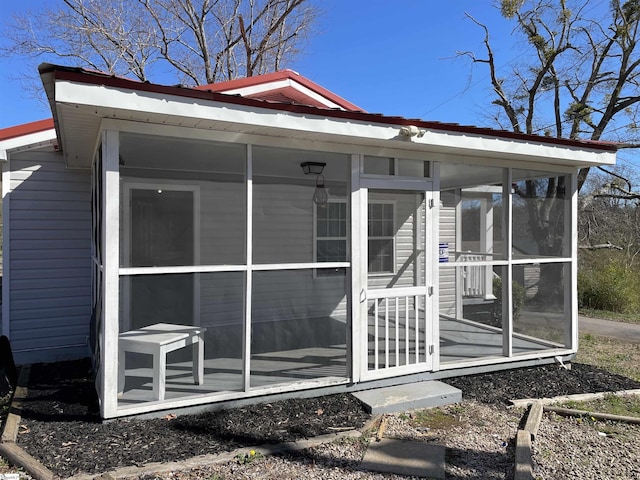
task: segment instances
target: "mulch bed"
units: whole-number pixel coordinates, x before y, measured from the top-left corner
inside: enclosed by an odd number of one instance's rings
[[[345,427],[360,428],[369,418],[361,404],[348,393],[308,399],[293,399],[205,413],[150,419],[122,419],[100,422],[97,399],[89,374],[88,361],[32,365],[28,399],[23,406],[18,445],[59,476],[65,477],[80,473],[98,473],[126,466],[140,466],[153,462],[179,461],[199,455],[220,453],[242,447],[296,440],[333,432]],[[588,365],[574,364],[570,371],[551,365],[449,379],[445,382],[462,389],[464,398],[492,404],[506,404],[510,399],[561,395],[640,388],[640,383]]]

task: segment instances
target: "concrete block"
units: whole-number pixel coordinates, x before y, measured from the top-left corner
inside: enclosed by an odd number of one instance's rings
[[[445,447],[441,445],[428,444],[423,442],[389,439],[384,439],[378,442],[370,443],[360,467],[365,470],[432,479],[445,479]]]
[[[456,388],[439,381],[427,381],[373,389],[353,393],[354,396],[360,400],[371,414],[396,413],[408,410],[441,406],[460,402],[462,398],[462,392]]]

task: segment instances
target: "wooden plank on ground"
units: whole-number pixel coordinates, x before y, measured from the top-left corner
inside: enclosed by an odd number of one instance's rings
[[[534,402],[531,406],[524,429],[530,433],[532,440],[535,440],[540,424],[542,418],[543,410],[543,406],[541,402]]]
[[[515,461],[514,476],[514,480],[534,480],[533,473],[531,446],[531,433],[525,430],[518,430],[516,441]]]

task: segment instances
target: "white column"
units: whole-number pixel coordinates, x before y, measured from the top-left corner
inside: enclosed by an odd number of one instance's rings
[[[244,288],[245,312],[243,330],[243,369],[242,373],[243,383],[243,391],[248,392],[250,388],[251,346],[252,324],[252,287],[253,283],[252,278],[252,252],[253,240],[252,229],[253,203],[252,174],[253,157],[252,156],[252,145],[247,145],[246,157],[246,226],[245,243],[246,255],[245,260],[247,268],[245,276]]]
[[[455,229],[454,262],[457,262],[459,258],[458,252],[462,251],[462,194],[461,189],[455,189]],[[462,267],[455,267],[455,317],[459,319],[463,318],[463,286]]]
[[[114,417],[117,410],[118,370],[117,360],[118,356],[119,310],[119,204],[120,200],[119,183],[119,131],[106,130],[102,132],[102,173],[103,196],[101,200],[102,210],[102,237],[101,242],[103,246],[103,298],[102,307],[100,372],[102,379],[103,392],[99,392],[101,400],[101,413],[104,418]]]
[[[578,265],[578,230],[577,226],[578,210],[578,181],[577,174],[566,175],[567,184],[565,186],[565,197],[571,200],[565,203],[565,237],[568,244],[564,247],[569,249],[569,254],[571,258],[571,263],[569,268],[563,268],[564,274],[565,312],[565,321],[569,321],[566,317],[568,312],[570,316],[570,329],[565,330],[565,346],[573,350],[577,350],[579,341],[578,322],[578,295],[577,291]]]
[[[363,207],[362,195],[360,184],[360,155],[351,155],[350,231],[351,289],[351,315],[350,328],[351,336],[350,369],[352,382],[356,383],[360,381],[362,376],[361,369],[366,368],[367,360],[366,300],[362,303],[364,295],[366,295],[366,270],[362,262],[367,260],[362,258],[362,246],[366,241],[366,200]],[[362,228],[363,222],[362,217],[364,212],[365,218],[365,229]]]
[[[511,260],[512,260],[512,244],[513,240],[512,223],[513,204],[512,183],[512,173],[511,169],[505,168],[503,175],[503,231],[505,252],[508,263],[503,274],[502,281],[502,316],[503,338],[503,355],[507,357],[511,357],[513,352],[513,315],[512,282],[513,276]]]
[[[10,304],[11,298],[10,294],[11,260],[11,250],[10,246],[11,232],[10,223],[11,219],[10,206],[11,177],[10,158],[6,151],[0,150],[0,161],[2,161],[2,197],[3,201],[2,210],[3,234],[2,245],[3,259],[2,257],[3,269],[2,296],[2,334],[11,339],[10,324]]]
[[[436,162],[432,162],[432,174],[433,178],[432,195],[434,206],[430,220],[425,221],[427,231],[432,233],[432,240],[427,242],[427,248],[433,251],[427,251],[427,255],[432,255],[432,266],[426,270],[428,279],[430,277],[433,287],[433,293],[431,301],[432,325],[432,340],[434,347],[432,362],[432,371],[438,371],[440,367],[440,328],[439,305],[440,269],[438,249],[440,238],[440,164]]]
[[[480,252],[490,254],[485,256],[485,260],[493,260],[492,254],[494,250],[493,241],[493,234],[494,230],[493,219],[493,199],[492,194],[487,194],[480,200]],[[492,267],[488,265],[482,267],[483,277],[483,294],[485,300],[494,300],[492,281],[493,283]]]

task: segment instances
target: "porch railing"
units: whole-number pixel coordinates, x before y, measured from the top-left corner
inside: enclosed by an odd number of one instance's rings
[[[466,265],[462,267],[462,293],[463,297],[485,297],[487,293],[486,276],[486,272],[487,266],[479,265]],[[468,253],[470,254],[464,254],[459,257],[459,262],[477,262],[485,260],[484,255]]]
[[[427,358],[427,346],[425,312],[426,296],[424,287],[409,287],[384,290],[372,291],[368,292],[369,312],[369,370],[382,370],[395,367],[404,367],[424,363]]]

